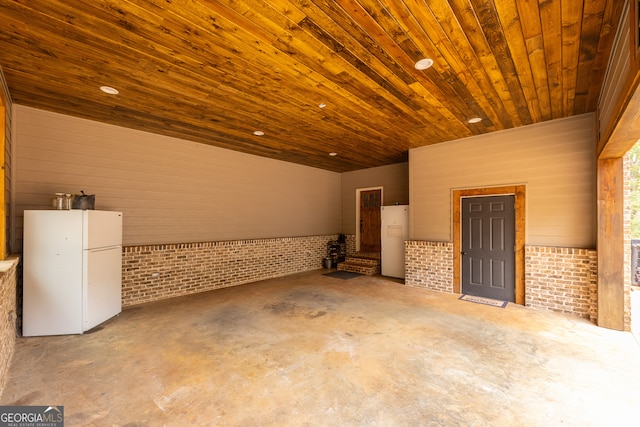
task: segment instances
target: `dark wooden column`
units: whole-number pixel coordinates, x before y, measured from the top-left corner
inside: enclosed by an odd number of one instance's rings
[[[619,157],[610,159],[598,160],[597,169],[597,195],[598,211],[597,240],[598,262],[598,309],[597,320],[599,326],[617,330],[624,330],[624,211],[623,159]]]

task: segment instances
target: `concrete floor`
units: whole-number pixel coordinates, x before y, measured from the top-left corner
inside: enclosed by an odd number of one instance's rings
[[[640,348],[631,334],[599,328],[582,319],[534,310],[511,304],[503,309],[457,300],[458,296],[405,287],[400,282],[378,277],[363,276],[348,280],[326,277],[317,271],[133,307],[83,336],[19,338],[8,381],[0,405],[64,405],[66,425],[123,426],[375,426],[640,426]]]

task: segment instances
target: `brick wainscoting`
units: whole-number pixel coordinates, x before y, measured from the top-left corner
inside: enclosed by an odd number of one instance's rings
[[[122,304],[126,306],[221,288],[322,268],[322,261],[327,253],[327,242],[337,239],[337,235],[228,241],[195,243],[131,246],[123,248]]]
[[[17,332],[16,320],[17,316],[16,311],[16,292],[19,257],[11,257],[8,259],[0,262],[0,397],[6,384],[7,375],[13,354]]]
[[[356,235],[345,235],[346,251],[347,256],[348,255],[353,255],[356,251]]]
[[[572,314],[589,319],[595,323],[597,317],[597,252],[593,249],[563,248],[557,247],[526,246],[525,251],[525,306]]]
[[[567,313],[590,319],[594,323],[597,318],[597,252],[593,249],[564,248],[552,247],[527,246],[525,250],[525,305],[534,308]],[[437,291],[453,293],[453,244],[448,242],[407,241],[405,245],[406,267],[405,285],[421,287]]]
[[[453,243],[447,242],[405,241],[405,284],[409,286],[421,287],[437,291],[453,293]]]

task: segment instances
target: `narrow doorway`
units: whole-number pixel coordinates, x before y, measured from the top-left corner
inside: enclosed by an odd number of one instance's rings
[[[380,209],[382,204],[382,193],[381,189],[374,189],[372,190],[364,190],[360,192],[360,201],[359,199],[360,215],[359,231],[360,239],[360,252],[380,252],[381,246],[381,213]]]
[[[462,276],[462,293],[505,301],[515,302],[515,195],[501,195],[485,197],[471,197],[462,199],[462,225],[461,248]]]

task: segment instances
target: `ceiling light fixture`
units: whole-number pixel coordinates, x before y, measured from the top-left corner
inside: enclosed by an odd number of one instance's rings
[[[330,156],[337,156],[338,153],[334,152],[330,152],[329,155]]]
[[[105,93],[112,95],[118,95],[119,93],[120,92],[116,89],[112,87],[108,86],[101,86],[100,89],[102,91]]]
[[[468,123],[473,124],[478,123],[482,121],[482,118],[478,117],[475,117],[468,120]]]
[[[253,132],[254,135],[259,136],[263,136],[264,134],[264,132],[259,130],[257,130]]]
[[[432,59],[428,58],[424,58],[417,61],[414,66],[417,70],[424,70],[429,68],[433,65],[434,61]]]

